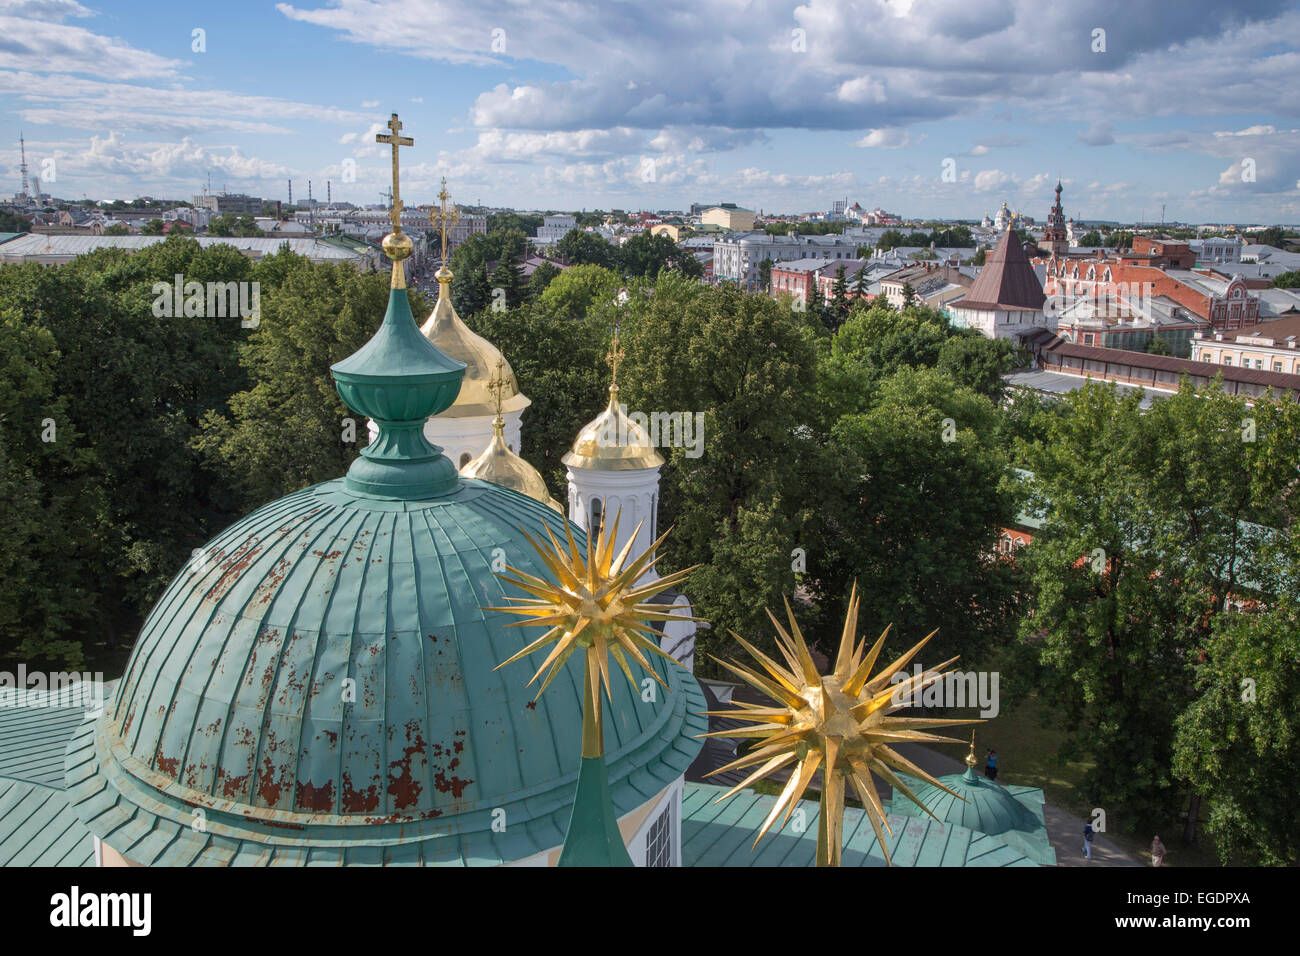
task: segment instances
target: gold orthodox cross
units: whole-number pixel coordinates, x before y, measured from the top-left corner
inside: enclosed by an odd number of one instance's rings
[[[447,260],[447,232],[450,226],[454,225],[459,219],[459,213],[454,203],[449,211],[446,203],[451,198],[446,189],[446,180],[444,176],[441,181],[441,189],[437,197],[441,202],[441,209],[435,209],[430,211],[430,223],[440,228],[441,238],[442,261],[445,267]]]
[[[403,125],[394,112],[387,126],[391,132],[387,134],[376,134],[376,142],[392,145],[392,207],[390,213],[394,234],[401,234],[400,218],[403,205],[400,195],[399,170],[399,159],[398,150],[400,146],[413,146],[413,138],[398,135]]]
[[[612,370],[612,385],[617,385],[617,374],[619,365],[625,356],[625,354],[619,345],[619,330],[616,325],[614,332],[610,350],[605,357]]]
[[[502,417],[502,401],[505,382],[503,373],[505,364],[503,356],[499,355],[496,365],[496,372],[487,387],[494,394],[496,415],[498,419]]]

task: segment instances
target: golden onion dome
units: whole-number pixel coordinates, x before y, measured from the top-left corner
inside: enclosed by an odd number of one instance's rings
[[[551,497],[544,480],[538,471],[509,448],[504,439],[504,421],[499,417],[494,420],[494,435],[488,447],[477,457],[460,468],[460,477],[487,481],[512,489],[543,503],[562,515],[565,509]]]
[[[645,469],[663,466],[664,460],[654,448],[644,428],[630,420],[618,403],[618,385],[613,383],[610,387],[610,402],[606,409],[582,429],[569,452],[561,460],[566,466],[597,471],[618,471]]]
[[[451,407],[442,413],[441,417],[473,417],[494,415],[496,404],[489,386],[498,361],[503,359],[501,352],[491,343],[468,328],[454,310],[450,296],[451,271],[444,266],[438,270],[439,296],[433,312],[421,328],[422,334],[445,354],[467,365],[459,394]],[[532,403],[519,391],[516,379],[510,366],[506,362],[503,376],[505,387],[502,397],[502,411],[522,411]]]

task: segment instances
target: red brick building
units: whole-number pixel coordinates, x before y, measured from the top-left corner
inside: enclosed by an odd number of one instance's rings
[[[1046,295],[1059,297],[1064,304],[1081,296],[1103,302],[1119,296],[1149,300],[1164,296],[1209,323],[1214,330],[1223,331],[1255,324],[1259,316],[1259,303],[1240,276],[1228,276],[1208,268],[1194,268],[1196,255],[1187,243],[1139,236],[1134,238],[1132,250],[1089,257],[1052,257],[1046,260],[1047,272],[1044,288]]]

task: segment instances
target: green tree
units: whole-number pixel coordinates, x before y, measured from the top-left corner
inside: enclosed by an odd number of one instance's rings
[[[1285,249],[1287,233],[1281,226],[1275,225],[1253,233],[1249,237],[1251,241],[1257,244],[1273,246],[1273,247]]]
[[[694,256],[678,248],[671,238],[665,235],[653,236],[646,231],[633,236],[617,250],[617,262],[624,275],[630,278],[643,277],[653,279],[664,269],[674,269],[691,278],[699,278],[702,274],[702,268]]]
[[[1158,335],[1153,335],[1147,346],[1147,353],[1155,355],[1171,356],[1172,352],[1168,343],[1164,338]]]
[[[1041,689],[1061,706],[1069,737],[1067,754],[1089,758],[1095,765],[1085,783],[1086,798],[1122,810],[1128,825],[1167,822],[1186,801],[1172,770],[1175,721],[1191,702],[1195,663],[1208,645],[1232,594],[1267,575],[1258,537],[1243,520],[1281,527],[1290,522],[1296,504],[1283,493],[1294,479],[1293,449],[1300,427],[1294,402],[1263,402],[1253,408],[1213,387],[1197,390],[1187,385],[1142,413],[1139,395],[1120,396],[1113,387],[1091,384],[1063,398],[1064,412],[1045,418],[1046,439],[1027,449],[1035,506],[1047,516],[1035,541],[1019,556],[1032,580],[1032,616],[1025,618],[1022,637],[1038,650]]]
[[[946,372],[958,383],[996,403],[1001,402],[1007,389],[1002,376],[1016,366],[1018,357],[1015,347],[1009,339],[990,339],[978,333],[954,334],[941,345],[935,364],[937,368]]]
[[[902,288],[902,304],[905,309],[914,304],[916,300],[916,295],[914,287],[909,282],[905,282]]]
[[[1101,234],[1095,229],[1089,231],[1079,238],[1078,245],[1086,247],[1100,247],[1104,244]]]
[[[15,232],[19,233],[29,231],[31,226],[30,221],[21,216],[16,213],[6,210],[0,210],[0,232]]]
[[[740,291],[734,286],[707,287],[673,272],[665,272],[654,284],[636,283],[621,312],[626,363],[618,378],[630,410],[676,412],[702,416],[701,445],[694,451],[683,442],[659,450],[669,461],[661,480],[660,528],[674,527],[662,553],[660,568],[702,564],[687,588],[700,614],[713,624],[699,639],[701,668],[710,668],[703,653],[729,652],[728,627],[770,646],[770,629],[763,606],[778,608],[795,583],[791,561],[812,476],[806,473],[813,438],[800,426],[813,402],[816,333],[804,316],[783,308],[769,297]],[[720,546],[729,559],[720,562],[713,557]]]
[[[569,267],[551,283],[538,301],[536,311],[565,319],[584,319],[595,306],[611,304],[624,284],[623,279],[613,270],[596,265],[583,265]]]
[[[523,215],[511,212],[493,213],[487,216],[486,230],[489,235],[499,232],[516,232],[523,236],[535,235],[537,229],[543,225],[545,217],[538,215]]]
[[[759,264],[759,287],[762,292],[766,293],[770,293],[771,279],[771,274],[773,266],[773,260],[766,258]]]
[[[118,222],[111,225],[104,230],[103,234],[110,236],[124,236],[130,234],[130,228],[124,223]]]
[[[905,238],[899,230],[891,228],[885,230],[875,244],[877,248],[887,251],[908,244]]]
[[[553,280],[562,274],[562,270],[554,264],[548,261],[538,265],[528,280],[528,297],[530,302],[536,302],[549,286]]]
[[[1300,270],[1295,270],[1277,275],[1272,281],[1272,288],[1291,289],[1300,289]]]
[[[835,279],[832,285],[831,298],[827,308],[828,328],[833,332],[847,319],[850,309],[849,291],[844,267],[842,263],[837,270]]]
[[[488,280],[492,293],[494,307],[499,298],[503,294],[507,308],[516,308],[524,304],[526,288],[519,263],[507,253],[491,273]]]
[[[575,228],[561,238],[556,247],[556,253],[571,265],[591,265],[609,267],[614,264],[617,249],[598,234]]]
[[[87,581],[93,626],[64,635],[84,645],[134,631],[167,582],[202,543],[234,516],[236,503],[230,478],[189,446],[206,411],[225,408],[229,396],[245,382],[237,361],[237,346],[248,334],[236,317],[186,316],[164,306],[176,274],[190,281],[244,281],[253,265],[229,245],[202,249],[193,240],[176,237],[137,252],[105,248],[55,270],[23,267],[0,268],[0,299],[17,311],[25,325],[47,329],[59,353],[53,394],[66,397],[60,433],[78,436],[77,447],[89,453],[67,477],[83,479],[103,494],[96,571]]]
[[[98,613],[106,597],[95,587],[110,556],[104,552],[101,522],[105,507],[103,491],[88,478],[94,467],[93,454],[71,420],[67,397],[58,394],[56,369],[60,358],[53,335],[47,329],[21,320],[18,308],[0,311],[0,572],[6,585],[0,601],[0,662],[37,661],[77,668],[83,664],[83,638],[99,629]]]
[[[487,308],[491,301],[491,287],[485,263],[454,270],[451,286],[451,293],[453,305],[459,315],[464,319]]]
[[[164,222],[160,219],[156,218],[148,221],[145,225],[141,227],[141,234],[146,235],[162,235],[164,230]]]
[[[1207,825],[1224,865],[1296,866],[1300,861],[1300,805],[1295,798],[1295,781],[1300,779],[1300,605],[1288,594],[1271,607],[1255,613],[1217,617],[1202,661],[1197,666],[1196,697],[1176,722],[1174,770],[1207,801],[1210,809]],[[1300,565],[1291,564],[1292,582]]]
[[[905,647],[937,628],[939,632],[923,663],[928,667],[954,654],[986,656],[1012,639],[1016,627],[1015,568],[995,558],[998,533],[1014,519],[1018,498],[1007,478],[1009,463],[998,438],[996,406],[935,369],[898,368],[878,385],[864,410],[840,415],[817,462],[817,502],[808,538],[808,582],[826,621],[836,619],[854,581],[858,582],[863,604],[862,631],[876,635],[892,623]]]

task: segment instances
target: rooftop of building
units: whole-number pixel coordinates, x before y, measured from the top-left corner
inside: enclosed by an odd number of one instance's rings
[[[48,256],[72,258],[106,248],[116,248],[137,251],[167,240],[162,236],[45,235],[28,233],[5,243],[0,254],[6,257],[35,257]],[[213,237],[201,236],[195,238],[200,245],[206,247],[219,244],[232,246],[245,252],[260,255],[271,255],[286,247],[293,252],[315,260],[329,259],[341,261],[355,260],[361,253],[321,238],[265,237]],[[368,253],[373,253],[370,247],[366,247]]]
[[[1231,342],[1246,339],[1257,340],[1255,344],[1285,345],[1289,340],[1300,341],[1300,314],[1288,316],[1238,329],[1216,333],[1213,339]]]

